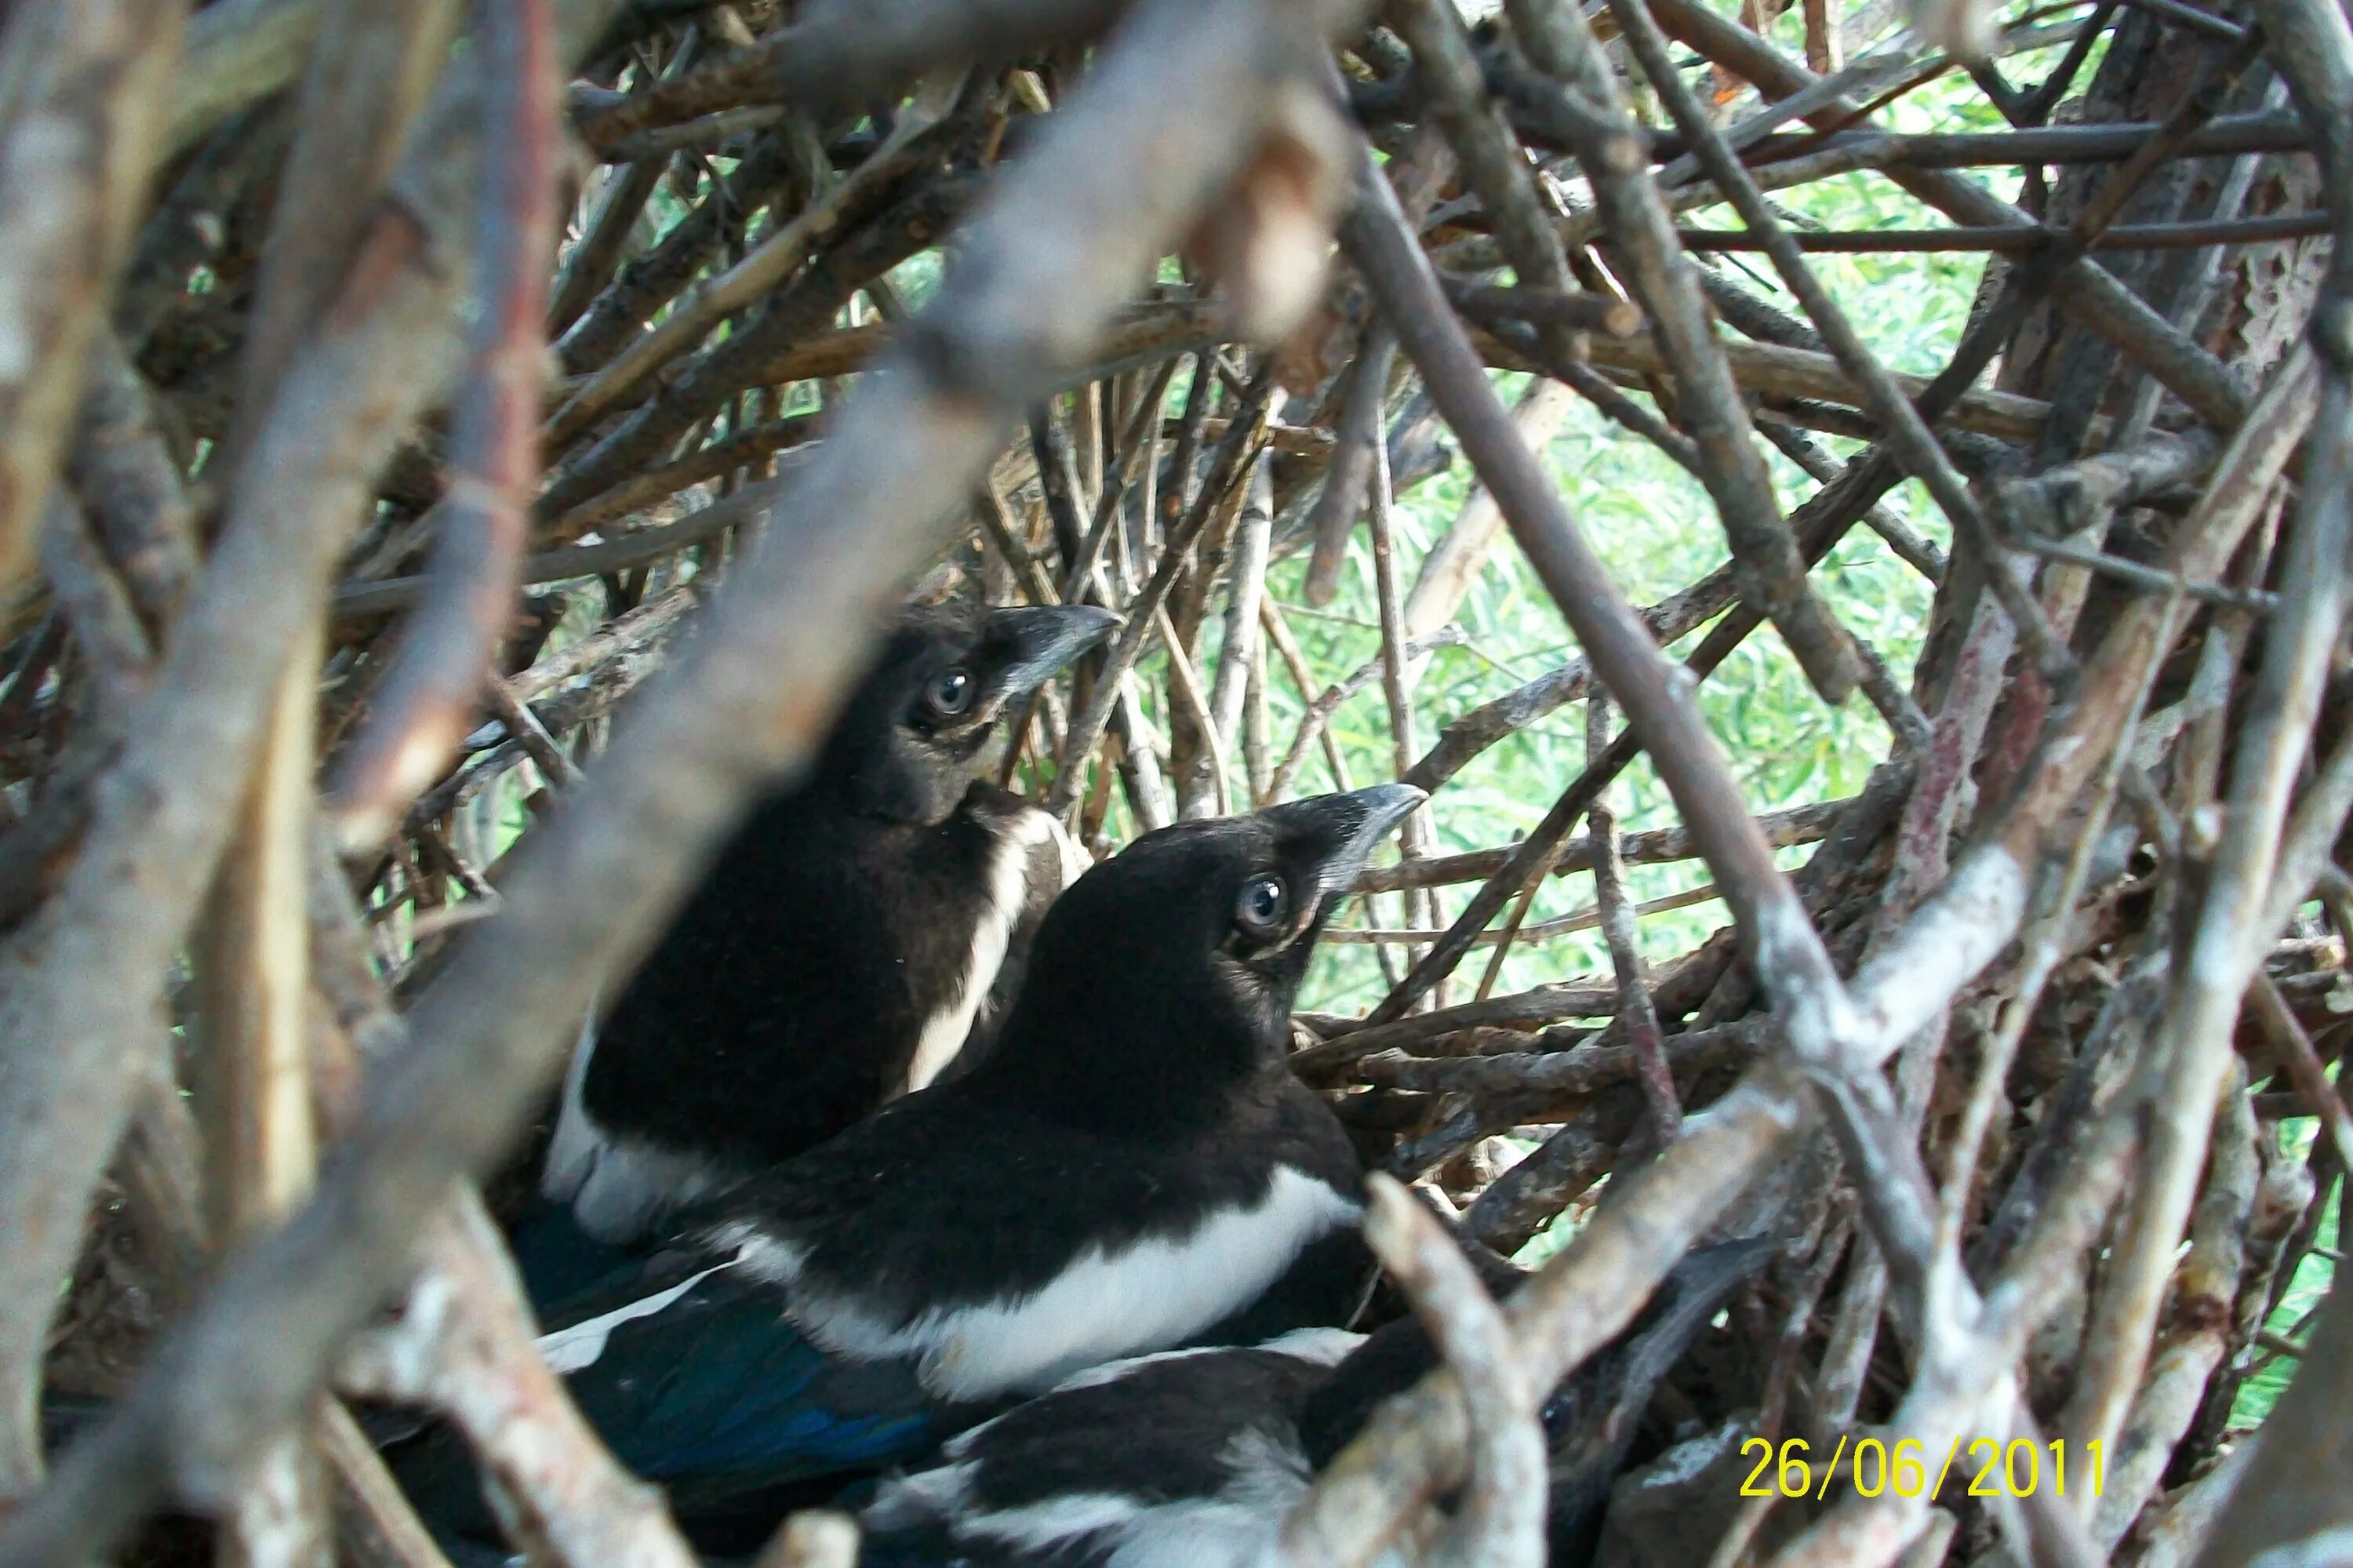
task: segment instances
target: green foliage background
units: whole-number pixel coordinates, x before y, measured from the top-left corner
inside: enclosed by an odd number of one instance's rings
[[[1702,486],[1662,453],[1577,403],[1545,455],[1564,495],[1629,597],[1644,605],[1694,582],[1725,559],[1723,533]],[[1754,635],[1700,688],[1702,709],[1758,811],[1852,794],[1890,744],[1885,726],[1860,696],[1833,711],[1816,698],[1769,628]],[[1577,655],[1575,641],[1508,541],[1493,553],[1459,616],[1470,641],[1432,654],[1415,692],[1419,750],[1451,718]],[[1933,375],[1957,344],[1984,265],[1983,256],[1818,256],[1817,268],[1875,352],[1898,371]],[[1430,809],[1441,853],[1505,842],[1531,829],[1584,763],[1584,708],[1576,704],[1488,751],[1438,795]],[[1815,574],[1815,582],[1845,622],[1908,680],[1934,590],[1869,531],[1857,527]],[[1377,613],[1369,549],[1359,535],[1339,601],[1326,613],[1300,604],[1301,560],[1282,563],[1270,580],[1318,677],[1333,681],[1378,654]],[[1840,230],[1937,226],[1942,220],[1881,177],[1859,172],[1807,186],[1778,198],[1796,221]],[[1462,462],[1398,498],[1405,581],[1468,499],[1468,466]],[[1889,106],[1891,128],[1921,132],[2000,129],[1999,115],[1966,80],[1936,82]],[[1578,933],[1512,952],[1497,985],[1512,991],[1608,967],[1598,934]],[[1379,996],[1382,980],[1368,948],[1329,945],[1319,958],[1307,1004],[1334,1012],[1363,1007]],[[1350,700],[1332,726],[1356,779],[1387,777],[1390,752],[1385,708],[1377,687]],[[1713,901],[1645,917],[1640,931],[1646,957],[1658,961],[1689,950],[1727,917]],[[1671,824],[1672,804],[1645,761],[1637,761],[1619,788],[1621,825],[1630,831]],[[1699,866],[1631,867],[1630,895],[1640,902],[1686,890],[1705,880]],[[1905,484],[1887,503],[1941,546],[1950,542],[1943,518],[1916,485]],[[1550,881],[1529,916],[1534,922],[1589,905],[1588,878]],[[1812,481],[1774,451],[1769,454],[1785,507],[1793,508],[1816,490]],[[1280,676],[1274,682],[1276,750],[1287,740],[1303,705]],[[1795,311],[1768,271],[1744,267],[1732,274]],[[1727,208],[1701,208],[1682,220],[1692,227],[1737,227]],[[1387,898],[1374,923],[1394,928],[1403,914]],[[1515,397],[1525,378],[1497,374],[1499,391]],[[2016,194],[2014,172],[1991,182],[2005,197]],[[1822,438],[1842,460],[1860,443]],[[1684,655],[1706,632],[1703,626],[1671,651]],[[1306,777],[1328,788],[1320,761],[1311,760]]]

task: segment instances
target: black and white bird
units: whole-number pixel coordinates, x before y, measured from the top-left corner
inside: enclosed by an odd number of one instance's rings
[[[1409,1318],[1366,1337],[1338,1330],[1298,1330],[1252,1347],[1193,1349],[1129,1359],[1081,1372],[1049,1393],[951,1439],[931,1465],[885,1481],[863,1514],[861,1568],[1246,1568],[1266,1562],[1286,1518],[1324,1467],[1356,1437],[1381,1402],[1409,1388],[1436,1363],[1433,1347]],[[1553,1568],[1572,1568],[1589,1561],[1609,1495],[1653,1391],[1733,1290],[1771,1251],[1769,1244],[1744,1241],[1702,1250],[1678,1266],[1630,1327],[1566,1381],[1543,1411],[1552,1454],[1547,1534]]]
[[[665,936],[575,1052],[539,1189],[596,1242],[624,1245],[647,1237],[681,1203],[809,1150],[899,1095],[922,1087],[984,1044],[1017,980],[1043,908],[1086,863],[1051,816],[972,776],[1005,711],[1118,624],[1109,610],[1076,608],[921,610],[906,615],[844,707],[810,775],[757,807],[720,853]]]
[[[951,1433],[1104,1361],[1195,1343],[1245,1343],[1295,1328],[1342,1324],[1361,1300],[1372,1269],[1359,1232],[1363,1181],[1348,1138],[1330,1108],[1288,1069],[1289,1014],[1317,936],[1379,842],[1425,799],[1417,789],[1388,785],[1157,831],[1082,876],[1049,910],[996,1048],[968,1071],[892,1104],[822,1147],[717,1196],[688,1215],[680,1243],[616,1288],[549,1315],[543,1350],[621,1460],[665,1487],[682,1518],[723,1520],[796,1482],[912,1459]],[[431,1515],[448,1501],[447,1476],[416,1461],[404,1468]]]

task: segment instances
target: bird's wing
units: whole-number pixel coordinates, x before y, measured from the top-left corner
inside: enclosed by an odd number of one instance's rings
[[[543,1352],[561,1372],[584,1413],[625,1466],[669,1488],[674,1508],[687,1515],[786,1481],[857,1471],[910,1457],[936,1439],[943,1414],[917,1384],[911,1361],[855,1361],[819,1351],[785,1318],[782,1291],[726,1262],[705,1261],[701,1270],[575,1321],[542,1339]]]

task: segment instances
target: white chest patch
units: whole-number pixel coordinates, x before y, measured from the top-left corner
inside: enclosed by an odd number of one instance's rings
[[[950,1400],[980,1400],[1008,1393],[1039,1393],[1083,1368],[1187,1340],[1252,1301],[1284,1272],[1306,1245],[1359,1221],[1360,1206],[1320,1180],[1283,1166],[1258,1204],[1212,1214],[1185,1235],[1148,1237],[1117,1248],[1089,1247],[1044,1287],[1022,1296],[926,1311],[902,1327],[879,1320],[854,1300],[796,1291],[791,1316],[822,1349],[863,1360],[911,1355],[919,1358],[919,1377],[931,1393]],[[779,1275],[747,1255],[745,1264],[789,1284],[800,1271],[798,1256],[787,1252],[778,1259],[789,1271]]]
[[[1027,901],[1033,850],[1060,832],[1059,823],[1041,811],[1024,811],[1003,821],[994,832],[986,902],[974,930],[960,986],[923,1028],[901,1092],[909,1093],[927,1086],[952,1063],[962,1049],[1008,952],[1013,931]]]
[[[543,1164],[539,1191],[552,1203],[570,1205],[575,1223],[592,1238],[613,1245],[642,1240],[670,1211],[718,1187],[727,1175],[709,1162],[614,1136],[587,1111],[583,1097],[586,1074],[596,1043],[593,1004],[589,1020],[584,1023],[564,1081],[557,1123]]]

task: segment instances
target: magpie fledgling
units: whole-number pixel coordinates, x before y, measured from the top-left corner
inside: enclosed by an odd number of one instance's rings
[[[1083,863],[1051,817],[971,775],[1003,712],[1118,624],[1109,610],[1078,608],[915,611],[905,618],[846,705],[808,778],[759,805],[720,853],[665,937],[575,1053],[540,1190],[598,1243],[644,1240],[678,1204],[811,1149],[896,1096],[931,1082],[994,1026],[1044,907]],[[538,1297],[548,1292],[527,1234],[521,1246]]]
[[[1049,909],[996,1048],[967,1072],[900,1100],[818,1149],[714,1197],[693,1213],[662,1274],[547,1316],[543,1350],[623,1463],[668,1487],[674,1510],[690,1521],[757,1515],[789,1483],[902,1461],[1001,1407],[1101,1361],[1188,1344],[1249,1342],[1288,1329],[1343,1322],[1361,1298],[1371,1265],[1360,1235],[1361,1177],[1345,1128],[1286,1065],[1290,1011],[1317,936],[1377,843],[1425,798],[1417,789],[1393,784],[1157,831],[1083,875]],[[448,1472],[413,1459],[404,1469],[431,1517],[451,1518]]]
[[[1248,1568],[1266,1560],[1285,1519],[1321,1469],[1360,1432],[1380,1402],[1412,1386],[1437,1360],[1420,1326],[1406,1318],[1367,1337],[1331,1330],[1295,1332],[1248,1349],[1205,1349],[1135,1358],[1098,1368],[949,1441],[932,1466],[886,1482],[864,1511],[861,1568]],[[1698,1252],[1676,1268],[1632,1325],[1565,1382],[1543,1412],[1552,1457],[1547,1535],[1553,1568],[1588,1563],[1607,1498],[1651,1393],[1696,1334],[1771,1249],[1765,1242],[1739,1242]]]

